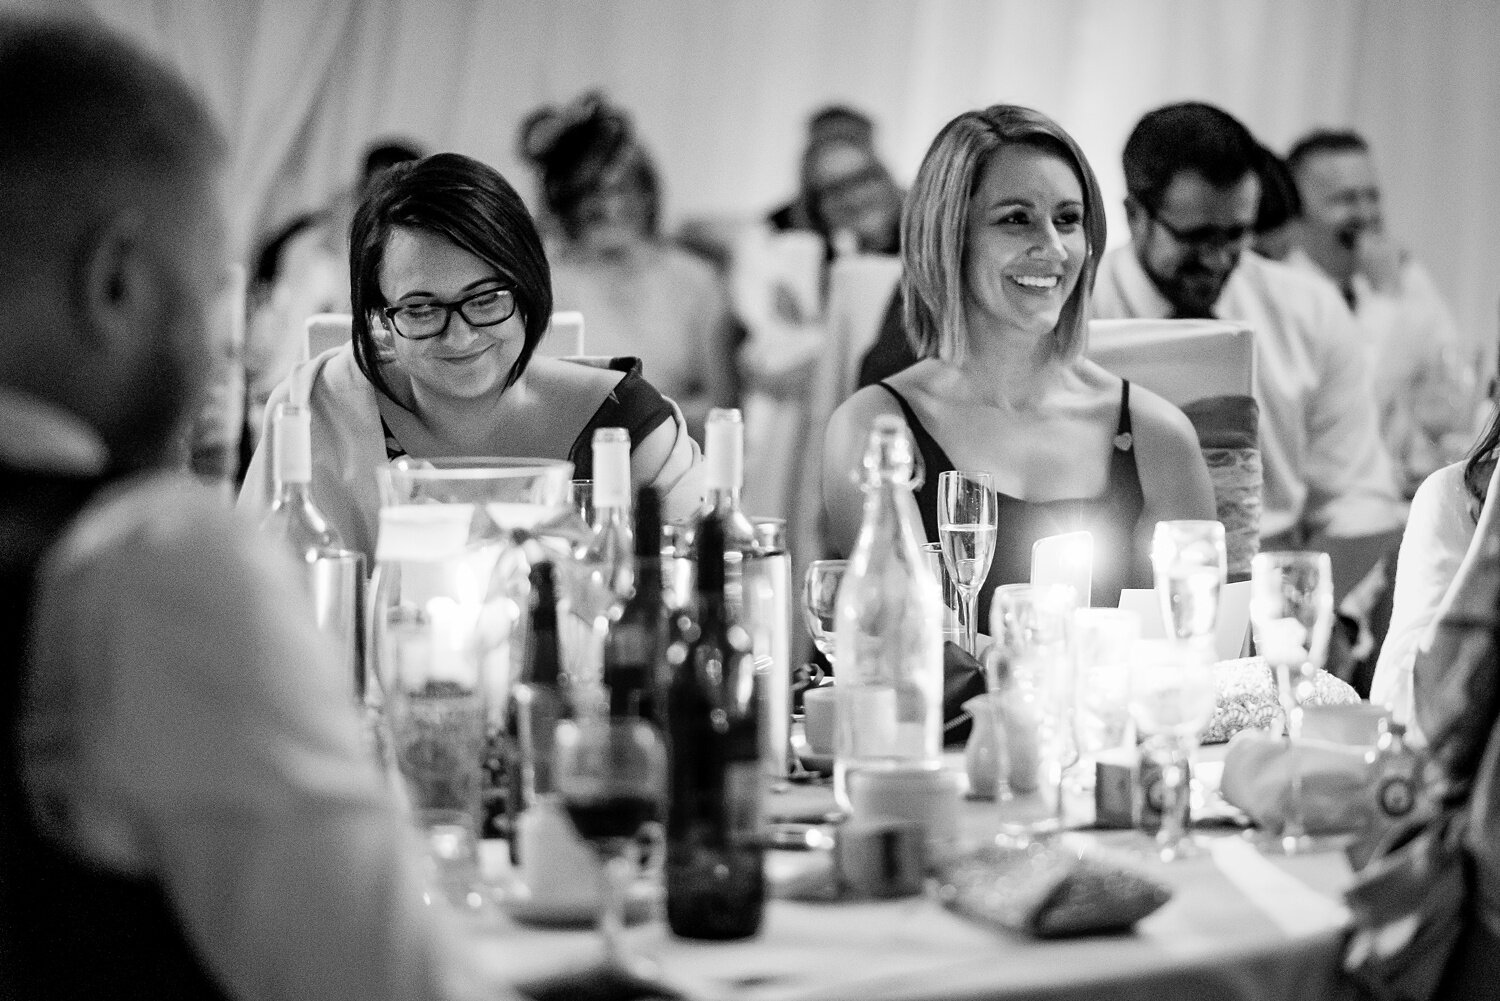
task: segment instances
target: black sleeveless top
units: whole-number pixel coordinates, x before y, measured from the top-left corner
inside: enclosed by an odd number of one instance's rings
[[[998,533],[991,569],[980,592],[978,625],[980,632],[988,632],[990,596],[996,586],[1030,581],[1032,546],[1039,538],[1086,529],[1093,534],[1094,552],[1091,604],[1096,607],[1115,607],[1125,586],[1150,586],[1151,576],[1143,553],[1136,553],[1135,530],[1145,503],[1135,459],[1129,403],[1130,382],[1123,381],[1119,417],[1106,487],[1098,497],[1029,502],[997,491]],[[925,467],[923,483],[915,492],[928,542],[938,542],[938,480],[941,473],[956,467],[922,424],[905,398],[884,380],[876,383],[895,397],[910,428]]]
[[[629,433],[632,451],[654,430],[673,416],[672,406],[641,374],[641,362],[632,356],[610,359],[607,366],[610,370],[625,372],[624,376],[605,398],[571,445],[567,458],[574,465],[573,479],[592,479],[592,440],[595,429],[606,427],[622,427]],[[381,422],[388,461],[407,454],[382,415]]]
[[[103,480],[27,473],[0,466],[0,635],[5,638],[0,648],[0,999],[98,1001],[114,998],[169,999],[217,999],[223,996],[192,952],[163,889],[155,880],[122,876],[90,866],[43,838],[30,819],[18,756],[18,725],[29,660],[29,615],[33,599],[35,570],[44,556]]]

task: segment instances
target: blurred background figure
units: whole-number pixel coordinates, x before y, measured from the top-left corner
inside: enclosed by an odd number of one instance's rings
[[[1297,225],[1303,213],[1302,203],[1294,180],[1284,160],[1265,147],[1261,147],[1262,162],[1260,167],[1261,185],[1260,202],[1254,226],[1252,248],[1262,256],[1274,260],[1285,261],[1294,247]]]
[[[876,153],[873,121],[862,113],[845,105],[831,105],[814,112],[808,123],[807,140],[800,167],[801,190],[794,200],[772,211],[766,218],[774,230],[814,230],[825,240],[828,256],[852,252],[891,254],[897,253],[902,192]]]
[[[661,189],[657,171],[625,113],[594,92],[562,108],[539,108],[523,122],[520,137],[521,152],[539,173],[544,202],[553,226],[549,248],[555,309],[582,312],[585,322],[585,345],[590,355],[640,358],[645,376],[664,394],[679,404],[693,434],[701,440],[704,418],[711,407],[734,405],[737,393],[732,356],[733,324],[723,283],[710,264],[660,236]]]
[[[1319,129],[1295,142],[1286,157],[1305,209],[1290,263],[1333,280],[1354,313],[1375,385],[1382,437],[1396,462],[1403,493],[1409,498],[1424,478],[1439,467],[1460,457],[1473,440],[1475,405],[1479,390],[1478,364],[1462,344],[1450,312],[1426,269],[1386,232],[1379,185],[1368,143],[1354,131]]]
[[[273,230],[258,246],[251,259],[245,307],[247,316],[244,349],[246,436],[241,469],[258,442],[267,400],[272,390],[289,374],[304,353],[306,320],[313,315],[326,312],[347,313],[350,308],[348,269],[349,232],[357,205],[374,180],[393,165],[421,158],[420,148],[410,140],[382,138],[364,147],[358,179],[340,192],[322,210],[300,214]]]
[[[325,212],[298,215],[267,240],[255,255],[250,272],[246,306],[248,316],[244,359],[246,383],[247,431],[251,447],[257,444],[268,396],[302,358],[305,345],[305,324],[308,317],[321,312],[347,312],[349,301],[347,267],[329,246],[329,215]]]

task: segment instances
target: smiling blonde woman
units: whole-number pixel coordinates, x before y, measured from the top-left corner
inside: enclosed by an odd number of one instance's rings
[[[1157,520],[1214,518],[1213,491],[1194,431],[1183,414],[1160,397],[1123,381],[1083,357],[1092,284],[1105,239],[1104,212],[1096,179],[1076,141],[1051,119],[1025,107],[999,105],[957,116],[934,139],[905,204],[902,219],[904,323],[918,363],[854,395],[836,410],[826,431],[823,485],[831,548],[848,553],[860,524],[862,501],[852,477],[875,416],[896,413],[908,422],[926,470],[916,495],[929,541],[937,541],[936,485],[940,472],[953,468],[991,472],[998,493],[999,535],[991,572],[982,588],[978,622],[987,622],[988,596],[995,586],[1029,580],[1032,543],[1042,537],[1085,528],[1095,536],[1093,603],[1113,606],[1124,586],[1150,586],[1148,540]]]

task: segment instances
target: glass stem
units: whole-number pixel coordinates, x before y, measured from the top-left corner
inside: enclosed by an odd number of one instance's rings
[[[1288,712],[1288,728],[1290,764],[1290,789],[1291,799],[1288,816],[1283,829],[1283,843],[1291,849],[1306,835],[1303,796],[1303,777],[1298,752],[1303,720],[1303,710],[1301,705],[1293,705]]]
[[[963,604],[965,639],[965,649],[971,656],[978,657],[977,640],[977,610],[978,588],[973,587],[966,590],[963,595]]]
[[[598,925],[605,952],[605,958],[608,963],[619,968],[629,968],[623,940],[625,895],[634,868],[625,854],[625,846],[612,846],[604,853],[602,876],[602,898],[599,912]]]
[[[1187,741],[1177,738],[1172,740],[1162,771],[1163,797],[1161,825],[1157,839],[1163,857],[1168,860],[1178,854],[1186,837],[1189,796],[1188,768],[1190,749]]]

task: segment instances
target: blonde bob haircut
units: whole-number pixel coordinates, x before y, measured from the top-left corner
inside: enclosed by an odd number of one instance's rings
[[[1063,308],[1052,338],[1057,355],[1073,359],[1085,350],[1089,300],[1106,240],[1105,214],[1097,179],[1078,143],[1052,119],[1032,109],[1014,105],[999,105],[958,115],[941,130],[928,150],[902,209],[900,242],[903,268],[904,327],[917,358],[936,358],[955,365],[964,361],[967,343],[964,272],[970,201],[989,160],[1002,147],[1013,144],[1032,146],[1058,155],[1071,166],[1082,187],[1087,252],[1076,287]]]

